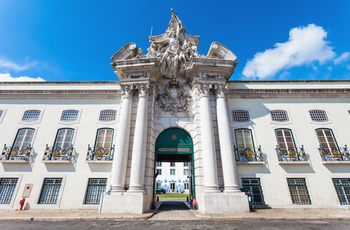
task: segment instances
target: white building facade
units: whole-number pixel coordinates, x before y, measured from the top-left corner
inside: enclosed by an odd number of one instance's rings
[[[202,213],[223,214],[249,211],[247,196],[239,189],[244,188],[250,192],[253,205],[288,208],[301,207],[327,207],[350,208],[350,155],[348,150],[350,119],[350,81],[228,81],[237,63],[235,54],[217,41],[211,45],[207,55],[199,55],[197,51],[199,37],[186,34],[181,22],[174,11],[165,35],[150,37],[150,47],[146,55],[133,43],[128,44],[112,56],[112,66],[120,82],[78,82],[0,83],[0,143],[3,147],[0,158],[0,209],[17,209],[22,198],[26,198],[26,208],[37,209],[95,209],[101,213],[142,213],[150,209],[155,195],[155,189],[167,185],[172,192],[187,191]],[[157,175],[157,169],[163,168],[165,164],[169,164],[169,179],[162,173]],[[171,169],[175,169],[175,177],[171,177]]]

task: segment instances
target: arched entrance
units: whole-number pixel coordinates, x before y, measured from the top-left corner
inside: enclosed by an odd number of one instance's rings
[[[155,168],[157,169],[156,162],[187,162],[188,166],[188,174],[184,180],[180,182],[183,183],[189,183],[189,199],[195,199],[195,182],[194,167],[193,146],[193,142],[191,137],[189,133],[183,129],[177,128],[169,128],[160,133],[156,141],[155,148]],[[175,186],[175,182],[169,178],[166,182],[161,180],[160,183],[164,183],[165,186]],[[154,184],[154,190],[155,192],[157,181],[157,172],[156,174]],[[178,179],[176,177],[176,183],[180,183]]]

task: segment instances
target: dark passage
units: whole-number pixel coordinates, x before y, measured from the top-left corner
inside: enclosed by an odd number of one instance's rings
[[[185,202],[177,201],[163,201],[159,208],[158,207],[158,211],[176,210],[186,210],[190,209],[183,203]]]

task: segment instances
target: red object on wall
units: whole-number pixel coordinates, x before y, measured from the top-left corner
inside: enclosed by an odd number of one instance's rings
[[[20,203],[20,210],[23,210],[23,207],[25,203],[25,198],[24,198],[22,199],[21,199],[19,203]]]

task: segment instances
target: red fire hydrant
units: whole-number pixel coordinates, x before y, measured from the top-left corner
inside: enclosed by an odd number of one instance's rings
[[[22,198],[19,203],[20,203],[20,210],[23,210],[23,207],[25,203],[25,198]]]

